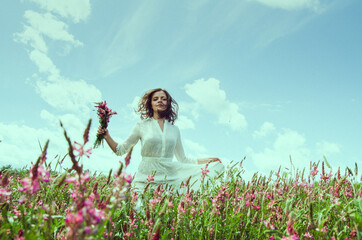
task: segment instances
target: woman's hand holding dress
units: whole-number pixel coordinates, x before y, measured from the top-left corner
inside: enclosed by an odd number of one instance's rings
[[[221,160],[219,158],[215,157],[209,157],[207,158],[202,158],[198,159],[198,164],[208,164],[214,162],[220,162],[221,164]]]

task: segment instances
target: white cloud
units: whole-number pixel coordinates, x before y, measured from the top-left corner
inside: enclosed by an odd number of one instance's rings
[[[341,149],[341,146],[339,144],[335,143],[327,142],[328,141],[324,141],[316,143],[317,153],[320,156],[324,155],[340,153]]]
[[[141,97],[137,96],[135,96],[131,104],[127,105],[134,110],[137,110],[138,108],[139,102],[140,104]]]
[[[244,130],[247,126],[247,122],[244,116],[239,111],[238,105],[227,100],[226,97],[225,91],[221,90],[219,85],[220,83],[217,79],[211,78],[207,80],[202,79],[196,80],[194,83],[185,85],[186,93],[195,101],[198,108],[206,111],[210,113],[215,114],[218,118],[218,123],[229,126],[233,130]]]
[[[205,157],[206,152],[207,154],[207,149],[203,146],[200,144],[187,139],[182,139],[185,150],[186,156],[197,157]]]
[[[269,122],[264,122],[262,126],[261,125],[260,130],[254,131],[253,136],[255,138],[265,137],[275,131],[275,127],[274,124],[273,124]]]
[[[50,125],[54,126],[58,124],[58,118],[56,116],[44,109],[42,110],[41,111],[40,116],[42,119],[47,121]]]
[[[286,10],[293,10],[306,9],[318,10],[320,4],[319,0],[248,0],[251,1],[255,1],[265,5],[269,7],[276,8],[278,8]]]
[[[75,112],[83,116],[89,116],[90,107],[94,105],[95,102],[99,102],[101,99],[101,92],[93,85],[87,83],[83,80],[75,81],[71,81],[66,79],[62,79],[59,81],[53,82],[49,82],[38,80],[36,84],[36,90],[45,101],[56,109],[64,111]]]
[[[140,50],[144,39],[148,37],[144,35],[149,32],[150,25],[156,17],[157,9],[158,11],[157,5],[148,1],[144,1],[143,4],[138,7],[136,11],[122,21],[118,31],[115,35],[110,43],[107,43],[106,49],[104,51],[101,68],[102,72],[106,75],[109,75],[117,71],[131,66],[141,60],[143,56]]]
[[[20,42],[24,44],[28,44],[33,48],[44,53],[46,53],[48,52],[48,48],[43,38],[38,31],[32,27],[24,25],[24,31],[21,33],[15,33],[14,36],[14,40]]]
[[[36,3],[40,5],[40,7],[48,11],[50,11],[56,13],[65,18],[70,18],[76,23],[82,20],[85,21],[90,14],[91,10],[90,0],[61,0],[63,1],[55,0],[29,0]]]
[[[59,76],[59,71],[50,58],[44,53],[36,49],[29,53],[29,57],[37,66],[39,70],[39,72],[47,74],[54,77],[57,76]]]
[[[199,110],[197,105],[194,104],[196,103],[184,102],[180,102],[178,103],[179,107],[179,110],[180,114],[185,115],[191,115],[194,119],[198,119],[199,117]]]
[[[74,36],[69,33],[67,24],[59,20],[53,15],[50,13],[41,14],[30,10],[27,10],[24,15],[25,18],[32,28],[38,32],[54,40],[59,40],[72,43],[75,46],[80,46],[83,44],[79,41],[74,39]]]
[[[0,131],[1,135],[0,152],[1,157],[0,160],[0,165],[5,165],[10,164],[14,167],[19,168],[23,167],[27,164],[29,166],[31,162],[35,162],[37,158],[41,153],[38,141],[43,146],[49,136],[54,136],[54,133],[49,131],[45,129],[37,129],[29,127],[24,125],[8,124],[0,123]]]
[[[62,77],[59,70],[48,55],[48,48],[43,37],[47,37],[53,40],[65,42],[74,46],[82,46],[81,42],[75,39],[73,35],[68,32],[68,25],[58,19],[49,12],[42,14],[29,10],[25,12],[24,17],[30,26],[25,25],[23,33],[18,33],[14,35],[14,39],[19,42],[30,45],[33,49],[29,53],[29,57],[36,65],[40,72],[47,75],[47,81],[38,79],[35,87],[37,92],[48,104],[57,109],[63,111],[77,112],[80,116],[85,117],[89,116],[90,107],[93,103],[101,100],[101,93],[94,85],[88,84],[83,80],[76,81],[72,81]],[[71,1],[63,1],[56,6],[54,1],[36,1],[49,11],[53,11],[74,17],[78,15],[73,12],[72,8],[76,8],[82,5],[86,5],[88,1],[77,1],[78,3]]]
[[[68,33],[68,25],[61,21],[60,21],[54,16],[49,13],[42,14],[29,10],[25,12],[24,17],[27,21],[29,25],[24,25],[24,31],[20,33],[14,33],[14,40],[22,43],[26,45],[30,45],[34,50],[29,53],[31,60],[35,62],[38,66],[41,72],[51,72],[51,69],[47,70],[48,67],[53,67],[50,59],[46,59],[44,58],[49,58],[45,55],[48,53],[48,48],[44,39],[44,35],[45,36],[53,40],[59,40],[67,43],[68,44],[64,49],[69,52],[70,45],[75,46],[81,46],[83,45],[80,41],[75,39],[74,36]],[[46,66],[39,65],[40,63],[44,63],[45,59],[46,61]],[[37,59],[41,58],[41,60]]]
[[[56,126],[52,129],[44,128],[36,129],[25,125],[11,124],[5,124],[0,122],[0,167],[6,165],[10,164],[15,168],[30,167],[31,163],[35,163],[41,152],[39,142],[42,147],[49,138],[49,145],[47,153],[47,164],[51,162],[54,169],[57,155],[63,157],[68,151],[68,146],[64,136],[63,130],[58,123],[60,118],[72,142],[75,141],[82,143],[83,139],[83,133],[88,121],[80,121],[77,115],[71,114],[56,116],[46,111],[42,111],[41,114],[43,119],[53,123],[56,122]],[[107,173],[112,167],[115,171],[119,166],[117,158],[111,150],[105,144],[105,148],[101,147],[92,151],[90,158],[83,158],[84,169],[88,169],[95,171]],[[96,130],[96,126],[92,126],[90,134],[90,141],[86,146],[87,149],[91,147],[95,139]],[[62,166],[68,168],[71,166],[71,161],[67,156]],[[135,157],[132,164],[137,166],[138,162]],[[118,141],[120,139],[114,138]]]
[[[58,40],[63,41],[74,46],[80,46],[83,44],[79,41],[74,39],[74,36],[68,33],[68,25],[63,22],[58,20],[56,17],[49,13],[42,14],[29,10],[25,12],[24,17],[30,25],[24,25],[24,31],[20,33],[14,33],[14,40],[22,43],[26,45],[29,45],[34,49],[29,52],[29,56],[32,61],[36,64],[40,72],[48,74],[51,78],[49,79],[55,78],[59,75],[59,71],[52,61],[48,56],[48,48],[44,39],[44,35],[45,36],[53,40]]]
[[[67,113],[62,115],[58,115],[51,113],[48,111],[43,109],[40,113],[40,117],[44,120],[48,122],[49,125],[56,128],[60,131],[61,131],[60,122],[61,121],[63,125],[71,137],[72,136],[82,136],[83,131],[86,127],[85,123],[86,119],[81,120],[81,118],[76,114]]]
[[[194,129],[195,127],[195,125],[193,121],[187,117],[183,115],[179,115],[177,121],[176,119],[176,124],[179,128],[179,129],[183,130],[184,129]]]
[[[47,135],[46,131],[41,129],[39,130],[23,125],[9,124],[0,123],[0,129],[2,141],[5,144],[11,142],[17,142],[19,146],[23,146],[29,144],[33,144],[34,140],[34,139],[39,138],[41,142],[42,140],[46,140]],[[35,146],[39,145],[38,144],[36,140],[35,142]]]
[[[285,129],[283,133],[279,133],[272,147],[273,148],[266,148],[261,152],[256,152],[252,149],[248,148],[247,152],[251,157],[254,163],[258,169],[267,170],[276,170],[280,166],[286,167],[290,167],[290,162],[289,157],[292,156],[293,165],[297,168],[301,169],[309,166],[310,158],[310,151],[305,144],[306,140],[304,136],[293,130]]]
[[[132,102],[132,103],[129,104],[128,103],[126,108],[121,110],[123,111],[121,115],[125,117],[127,120],[132,121],[138,120],[140,119],[140,115],[136,112],[134,112],[138,110],[138,105],[141,98],[142,97],[136,96],[135,96]]]
[[[61,120],[72,140],[82,142],[83,132],[90,114],[90,106],[93,107],[94,103],[101,100],[101,92],[93,85],[89,84],[83,80],[76,81],[72,81],[62,76],[59,70],[47,53],[49,50],[45,40],[55,40],[54,44],[61,41],[66,43],[65,49],[69,49],[69,46],[82,46],[81,42],[75,39],[73,35],[68,32],[68,25],[61,21],[49,12],[42,14],[32,11],[26,11],[24,17],[27,22],[22,33],[14,33],[14,40],[32,48],[29,52],[30,60],[34,62],[38,68],[39,72],[43,73],[48,77],[45,79],[40,79],[37,74],[32,75],[35,80],[35,88],[37,92],[43,99],[57,110],[66,111],[63,115],[56,114],[44,109],[40,113],[40,118],[46,122],[43,128],[37,129],[22,125],[0,123],[0,139],[2,140],[0,144],[0,165],[11,163],[15,167],[22,167],[33,161],[34,163],[40,153],[38,139],[43,146],[48,137],[50,141],[48,152],[48,159],[51,160],[58,154],[62,155],[66,153],[68,147],[58,120]],[[80,9],[82,3],[86,8],[90,1],[46,1],[34,0],[47,10],[57,13],[64,17],[70,17],[76,22],[83,19],[90,14]],[[109,166],[119,166],[118,161],[105,161],[105,159],[111,159],[112,151],[103,152],[98,150],[99,156],[92,159],[91,164],[86,164],[85,168],[107,171]],[[96,126],[92,126],[90,137],[91,142],[95,140],[96,130]],[[65,165],[69,166],[71,162],[67,159]],[[101,168],[98,162],[102,162]]]

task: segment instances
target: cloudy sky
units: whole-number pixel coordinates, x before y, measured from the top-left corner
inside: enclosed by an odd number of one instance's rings
[[[111,119],[109,130],[115,139],[120,142],[126,138],[139,118],[133,111],[139,98],[148,89],[159,87],[167,89],[180,105],[178,122],[187,155],[195,157],[218,156],[224,161],[239,161],[246,156],[244,164],[248,176],[257,171],[265,173],[282,167],[290,167],[290,157],[297,168],[309,167],[309,162],[322,160],[324,154],[334,169],[347,166],[354,167],[355,162],[362,166],[362,30],[362,2],[357,0],[238,0],[225,2],[204,0],[174,1],[163,0],[151,1],[35,0],[5,0],[0,9],[1,30],[0,49],[1,71],[0,166],[10,164],[18,168],[31,165],[40,153],[39,145],[50,139],[48,155],[49,162],[66,153],[67,147],[59,123],[61,119],[72,141],[80,141],[88,119],[92,118],[91,141],[95,139],[97,120],[93,105],[99,100],[107,100],[109,106],[119,113]],[[116,169],[123,157],[117,157],[106,147],[93,150],[91,158],[83,160],[85,168],[106,172],[111,168]],[[128,172],[135,172],[141,157],[137,146]]]

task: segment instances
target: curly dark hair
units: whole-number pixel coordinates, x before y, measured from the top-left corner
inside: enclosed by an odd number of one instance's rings
[[[157,92],[162,91],[166,94],[167,100],[167,106],[166,110],[161,113],[162,118],[163,117],[173,124],[175,123],[173,122],[177,119],[178,113],[178,105],[177,103],[166,90],[159,88],[155,88],[157,89],[152,89],[146,92],[142,98],[140,99],[136,113],[139,113],[141,119],[148,119],[153,117],[154,113],[153,109],[152,108],[152,98],[153,94]]]

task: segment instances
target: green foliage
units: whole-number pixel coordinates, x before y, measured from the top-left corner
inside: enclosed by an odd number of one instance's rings
[[[60,239],[68,234],[70,229],[66,219],[75,206],[85,203],[86,199],[92,199],[94,208],[103,211],[102,220],[90,226],[91,233],[85,234],[86,225],[82,224],[77,228],[81,233],[77,239],[252,239],[290,239],[293,235],[305,240],[308,233],[315,239],[346,239],[344,238],[361,239],[362,223],[362,185],[356,171],[347,170],[344,176],[323,173],[324,178],[317,180],[316,174],[304,177],[304,171],[295,170],[266,176],[255,174],[250,182],[243,179],[244,170],[235,165],[231,169],[216,178],[204,183],[200,191],[192,190],[192,182],[180,189],[176,186],[158,186],[149,185],[145,191],[137,194],[127,187],[118,199],[114,194],[121,190],[118,182],[123,180],[118,176],[98,174],[94,174],[82,183],[83,189],[79,187],[79,176],[73,171],[67,169],[61,172],[52,171],[48,182],[40,181],[40,190],[32,194],[20,191],[24,185],[24,179],[29,176],[29,170],[11,170],[12,174],[7,176],[8,184],[5,184],[6,172],[12,168],[6,166],[1,169],[0,204],[0,239]],[[94,193],[99,194],[99,200],[95,197]],[[84,202],[78,202],[82,195]]]
[[[12,168],[11,164],[7,164],[9,165],[5,165],[0,168],[0,172],[2,172],[6,170],[11,170]]]

